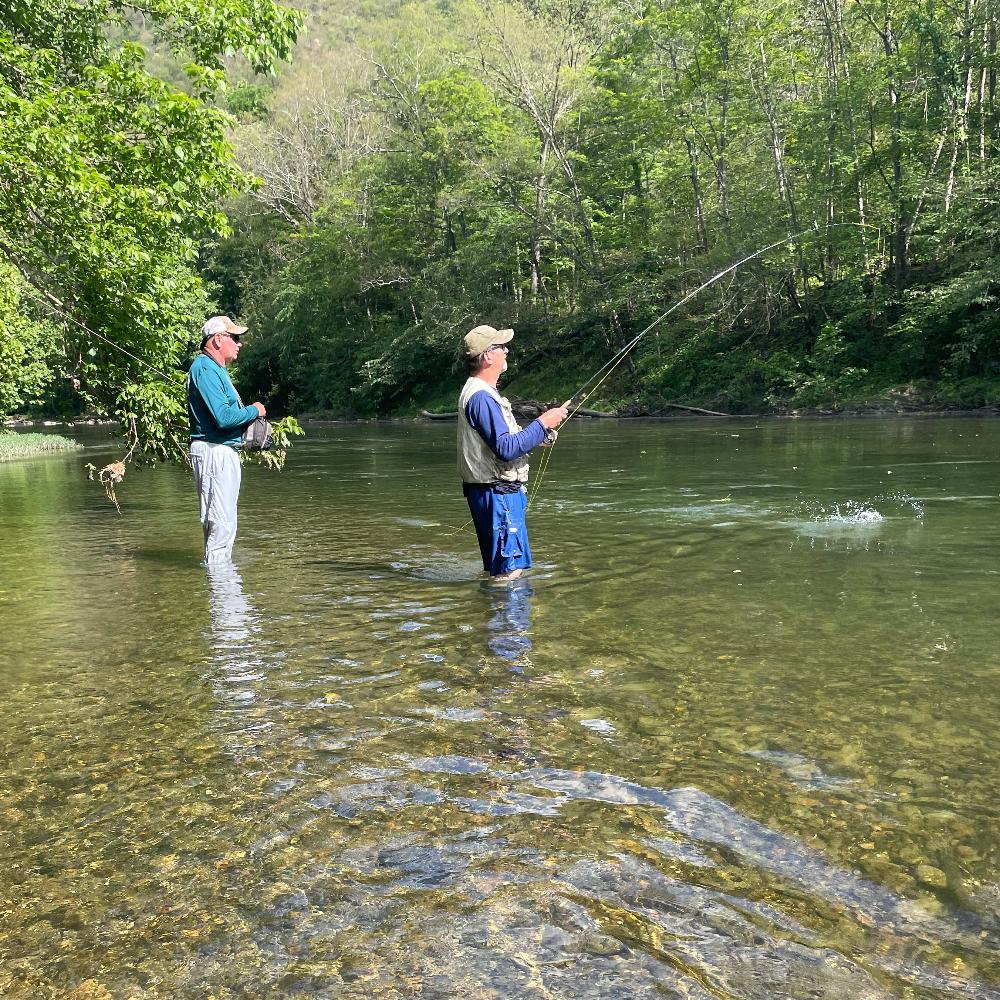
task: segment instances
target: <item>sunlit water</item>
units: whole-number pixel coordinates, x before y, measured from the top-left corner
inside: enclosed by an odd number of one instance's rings
[[[560,438],[530,517],[536,567],[524,585],[485,590],[454,469],[452,425],[339,426],[309,433],[282,474],[246,470],[235,571],[205,574],[193,488],[180,468],[127,473],[119,518],[81,468],[116,455],[105,441],[79,456],[0,465],[0,737],[6,773],[0,805],[0,995],[7,997],[387,997],[1000,998],[1000,753],[1000,653],[996,642],[1000,548],[1000,422],[983,420],[572,424]]]

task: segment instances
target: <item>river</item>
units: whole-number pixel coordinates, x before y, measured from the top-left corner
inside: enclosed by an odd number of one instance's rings
[[[108,441],[91,434],[85,454],[0,465],[0,740],[6,764],[0,818],[0,996],[33,998],[233,997],[716,998],[1000,998],[1000,657],[996,620],[1000,566],[1000,421],[891,418],[878,420],[574,422],[561,435],[529,516],[536,565],[526,581],[505,590],[481,586],[474,538],[454,475],[454,425],[338,425],[297,440],[284,473],[246,469],[234,570],[209,573],[201,566],[195,495],[184,469],[130,470],[120,488],[121,518],[81,467],[117,457]]]

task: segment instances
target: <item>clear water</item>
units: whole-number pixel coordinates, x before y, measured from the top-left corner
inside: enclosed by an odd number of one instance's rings
[[[85,455],[0,465],[0,736],[5,772],[0,801],[0,995],[7,997],[387,997],[1000,998],[999,663],[995,626],[1000,547],[1000,423],[981,419],[572,424],[560,439],[530,517],[536,567],[526,585],[485,590],[453,467],[453,426],[353,425],[311,431],[282,474],[246,470],[235,573],[205,574],[193,490],[183,469],[129,471],[119,518],[81,468],[115,456],[99,438]]]

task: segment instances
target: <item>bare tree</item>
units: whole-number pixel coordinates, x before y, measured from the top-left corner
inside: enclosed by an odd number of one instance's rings
[[[370,66],[356,51],[346,50],[329,57],[319,64],[313,60],[293,78],[285,81],[268,119],[242,126],[234,138],[240,164],[256,175],[262,182],[251,194],[262,205],[292,224],[310,223],[335,177],[346,174],[362,156],[376,147],[377,124],[365,95],[370,77]]]

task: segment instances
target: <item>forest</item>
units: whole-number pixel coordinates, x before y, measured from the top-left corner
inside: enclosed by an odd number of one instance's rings
[[[733,261],[790,233],[807,232],[708,291],[644,342],[608,392],[604,405],[655,408],[670,400],[734,410],[834,407],[913,398],[976,405],[996,399],[996,9],[987,4],[821,2],[760,7],[750,2],[619,4],[587,0],[575,3],[411,5],[354,29],[350,44],[318,48],[270,92],[250,92],[236,137],[242,164],[263,181],[231,215],[235,236],[212,251],[206,268],[225,290],[228,305],[254,318],[261,334],[249,351],[244,375],[261,392],[276,387],[288,406],[337,412],[378,413],[445,402],[453,391],[454,342],[475,321],[514,326],[519,331],[513,392],[550,398],[563,395],[678,298]]]
[[[515,397],[564,398],[650,322],[716,273],[766,245],[786,240],[707,289],[643,340],[593,404],[620,412],[656,412],[676,402],[738,412],[992,405],[1000,401],[997,43],[1000,12],[995,0],[818,0],[761,6],[740,0],[441,0],[355,4],[316,0],[300,12],[255,0],[243,24],[235,12],[248,5],[161,0],[150,13],[108,1],[93,42],[66,58],[67,36],[7,26],[0,36],[0,262],[0,318],[8,332],[0,352],[0,410],[11,412],[40,399],[65,405],[70,380],[81,398],[132,422],[145,445],[170,447],[160,427],[176,419],[176,382],[204,314],[213,308],[238,315],[253,328],[237,374],[242,389],[280,411],[348,417],[449,409],[459,382],[455,347],[465,330],[482,321],[517,329],[508,388]],[[102,88],[129,85],[118,107],[88,108],[82,140],[79,108],[68,110],[63,148],[49,130],[44,158],[29,151],[18,119],[38,112],[40,86],[55,103],[97,76]],[[134,119],[154,115],[178,134],[165,142]],[[110,137],[100,113],[133,119]],[[82,255],[58,242],[66,231],[90,249]],[[214,37],[192,30],[194,16],[216,25]],[[46,70],[23,69],[43,49]],[[74,5],[46,0],[54,18]],[[127,321],[139,301],[141,332]]]

